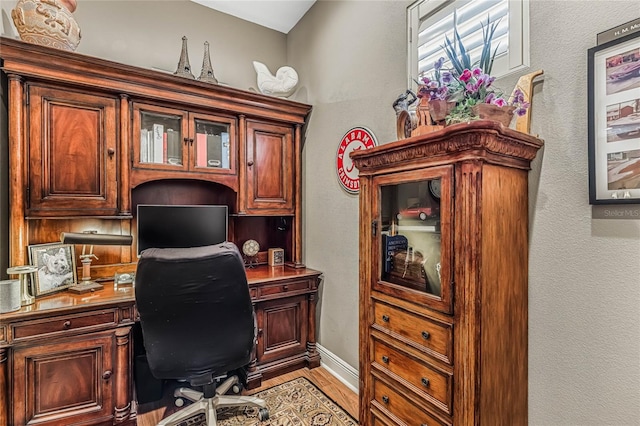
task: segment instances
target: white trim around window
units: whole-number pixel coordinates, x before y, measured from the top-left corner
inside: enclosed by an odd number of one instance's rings
[[[420,76],[419,66],[428,72],[431,64],[441,56],[447,57],[441,47],[446,32],[451,39],[453,30],[453,22],[458,22],[458,26],[466,46],[478,43],[481,36],[480,22],[486,22],[487,16],[492,20],[500,20],[500,27],[496,34],[501,33],[499,44],[500,48],[493,67],[492,76],[501,77],[529,66],[529,0],[418,0],[407,8],[408,66],[408,87],[415,88],[415,82]]]

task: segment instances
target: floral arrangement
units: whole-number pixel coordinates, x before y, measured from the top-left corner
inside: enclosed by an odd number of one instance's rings
[[[492,41],[498,22],[491,25],[487,22],[483,27],[483,46],[479,60],[472,64],[469,54],[462,41],[457,29],[454,29],[454,40],[445,37],[444,50],[451,64],[451,69],[444,69],[445,58],[441,57],[434,65],[434,73],[432,77],[423,77],[418,84],[418,98],[426,98],[430,101],[445,101],[451,104],[446,120],[447,124],[462,122],[478,119],[475,106],[483,103],[490,104],[500,107],[510,107],[519,116],[525,115],[529,104],[525,99],[524,93],[520,89],[516,89],[511,97],[505,98],[502,92],[493,86],[494,78],[490,74],[497,51],[497,47],[492,51]]]

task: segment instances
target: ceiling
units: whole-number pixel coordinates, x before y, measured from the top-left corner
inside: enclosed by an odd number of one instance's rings
[[[317,0],[281,0],[277,1],[271,0],[236,0],[232,1],[228,0],[190,0],[202,5],[216,10],[257,24],[287,34],[304,15],[315,2]]]

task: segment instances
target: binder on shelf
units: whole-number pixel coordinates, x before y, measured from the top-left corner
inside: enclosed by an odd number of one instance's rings
[[[387,235],[382,235],[383,247],[383,257],[384,272],[387,273],[391,272],[393,269],[393,255],[399,251],[406,251],[408,247],[408,241],[406,237],[402,235],[397,235],[393,236]]]
[[[180,132],[172,129],[167,129],[167,161],[169,164],[180,165],[182,164],[181,148],[180,141]]]
[[[222,157],[221,162],[221,167],[226,169],[230,169],[230,151],[229,134],[225,132],[221,135],[222,150],[221,157]]]
[[[203,133],[196,133],[196,167],[207,167],[207,135]]]
[[[153,124],[153,156],[152,158],[154,163],[163,163],[163,159],[164,133],[164,126],[161,124]]]
[[[222,141],[220,135],[209,134],[205,137],[207,137],[207,167],[221,168],[222,164]]]
[[[148,135],[148,130],[144,129],[141,129],[140,136],[140,161],[141,163],[145,163],[149,162],[149,153],[148,148],[149,150]]]

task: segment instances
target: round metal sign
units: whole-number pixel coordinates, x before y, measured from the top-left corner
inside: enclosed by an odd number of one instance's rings
[[[375,137],[371,131],[363,127],[354,127],[344,134],[337,151],[336,165],[337,175],[340,183],[344,190],[353,194],[358,193],[360,189],[359,175],[359,171],[354,165],[349,155],[352,151],[371,148],[378,145]]]

